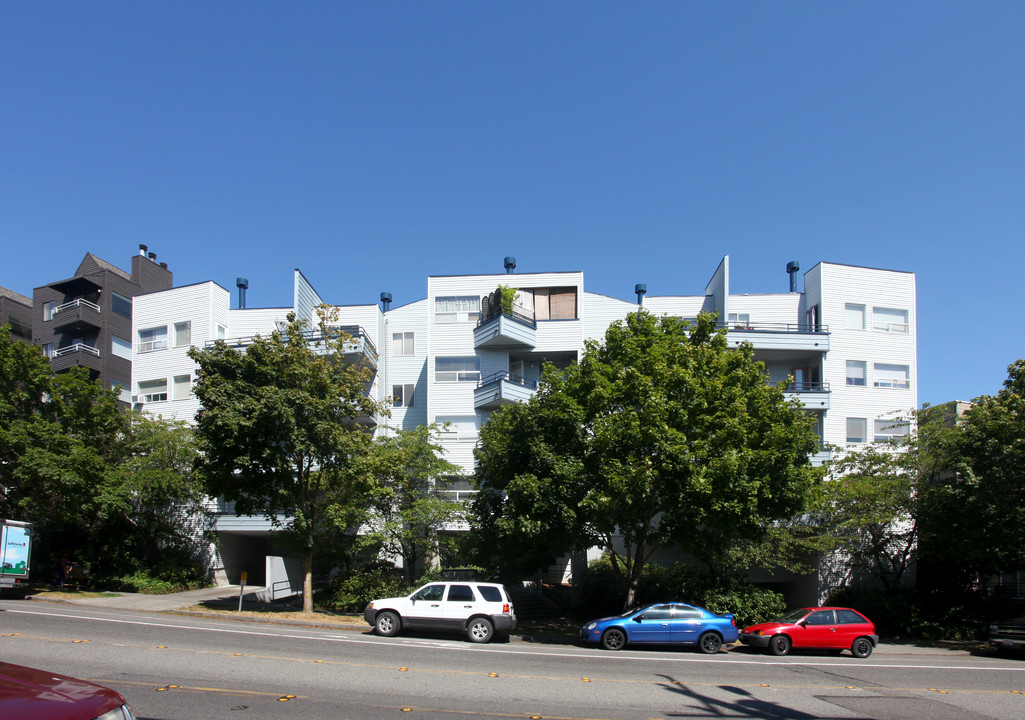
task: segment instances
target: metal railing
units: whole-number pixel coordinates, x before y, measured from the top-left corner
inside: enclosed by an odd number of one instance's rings
[[[438,491],[439,495],[450,501],[464,503],[471,499],[480,491],[477,490],[461,489],[459,490],[442,490]]]
[[[830,392],[829,384],[818,382],[790,382],[786,389],[787,392],[806,393],[813,393]]]
[[[83,297],[57,306],[54,310],[54,314],[64,311],[79,307],[86,307],[98,313],[101,312],[100,306],[84,299]]]
[[[537,324],[535,318],[526,315],[515,310],[511,312],[504,312],[501,307],[495,307],[490,309],[487,313],[481,313],[477,323],[477,327],[482,327],[501,317],[505,317],[519,323],[531,328],[536,329]]]
[[[84,352],[99,357],[100,353],[99,349],[82,343],[74,343],[76,344],[57,349],[53,355],[54,358],[78,352]]]
[[[339,330],[350,336],[353,341],[362,340],[366,348],[376,361],[378,354],[376,346],[362,326],[354,326],[339,326],[333,329]],[[204,343],[204,347],[212,347],[220,340],[230,347],[247,347],[253,344],[257,337],[266,337],[266,335],[251,335],[209,340]],[[302,333],[308,344],[316,345],[330,339],[336,339],[336,336],[323,334],[318,331]]]
[[[537,382],[529,379],[522,376],[513,374],[507,371],[500,371],[482,378],[478,382],[477,387],[481,388],[494,383],[505,381],[533,390],[537,390]]]
[[[827,325],[823,324],[793,323],[761,323],[733,321],[734,322],[718,322],[717,326],[726,328],[731,331],[767,332],[782,333],[817,333],[828,334],[829,330]]]

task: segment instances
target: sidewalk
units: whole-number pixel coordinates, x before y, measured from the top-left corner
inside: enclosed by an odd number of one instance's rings
[[[214,587],[163,595],[135,593],[119,593],[117,597],[59,598],[40,598],[41,601],[56,602],[64,602],[77,605],[132,610],[160,612],[178,610],[205,602],[239,600],[240,585]],[[246,586],[243,602],[247,604],[258,603],[256,594],[266,589],[258,586]]]

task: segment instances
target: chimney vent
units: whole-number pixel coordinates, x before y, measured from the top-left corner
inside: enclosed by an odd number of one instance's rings
[[[156,262],[157,254],[154,252],[148,252],[148,257],[151,261]]]
[[[139,247],[139,255],[145,257],[147,252],[148,248],[145,244],[140,244]]]
[[[643,297],[646,293],[646,284],[639,283],[635,285],[635,292],[637,296],[637,305],[643,305]]]
[[[382,312],[388,312],[392,301],[392,297],[391,293],[386,291],[380,293],[380,300],[382,307]]]
[[[800,269],[798,261],[789,261],[786,266],[786,270],[790,277],[790,293],[797,293],[797,273]]]
[[[160,267],[166,270],[168,266],[166,262],[163,262],[159,263]]]
[[[246,305],[246,290],[248,287],[248,280],[239,276],[236,280],[236,284],[238,288],[238,305],[239,309],[245,309]]]
[[[515,257],[507,256],[504,260],[504,264],[507,274],[512,274],[516,266],[516,261]]]

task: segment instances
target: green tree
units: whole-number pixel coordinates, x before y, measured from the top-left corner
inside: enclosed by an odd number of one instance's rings
[[[372,374],[363,364],[347,362],[343,354],[348,335],[332,327],[334,317],[322,309],[319,333],[311,333],[309,323],[289,313],[287,327],[266,337],[257,337],[245,351],[234,350],[222,341],[207,349],[191,349],[189,355],[198,363],[200,371],[195,393],[203,405],[196,427],[201,454],[197,464],[211,492],[233,502],[238,515],[262,514],[280,529],[280,537],[301,553],[304,561],[303,610],[312,612],[312,575],[315,547],[329,537],[354,532],[365,519],[369,504],[367,496],[372,480],[369,463],[371,436],[356,420],[360,417],[384,412],[367,394]]]
[[[437,439],[440,428],[436,425],[423,425],[409,430],[398,429],[395,435],[380,436],[375,443],[373,468],[380,490],[376,498],[372,525],[385,553],[402,558],[405,580],[411,584],[416,578],[418,569],[425,569],[431,558],[436,557],[444,540],[440,532],[444,525],[460,520],[463,513],[463,504],[447,499],[443,494],[448,478],[461,474],[460,468],[445,459]]]
[[[626,589],[625,604],[632,605],[645,563],[660,548],[674,544],[713,569],[737,541],[762,539],[771,520],[790,517],[802,509],[817,475],[807,459],[819,444],[808,418],[786,400],[781,388],[767,383],[763,364],[754,361],[750,345],[729,349],[724,330],[716,327],[714,316],[703,314],[693,323],[671,317],[656,317],[642,311],[610,326],[602,343],[588,341],[582,360],[562,371],[547,367],[537,393],[526,405],[501,407],[483,429],[477,459],[482,493],[474,504],[475,526],[496,536],[499,545],[507,548],[528,543],[545,548],[531,553],[534,560],[596,545],[609,555],[613,570]],[[509,535],[518,533],[521,539],[510,542]]]
[[[892,592],[900,586],[914,560],[919,534],[918,488],[920,477],[920,465],[918,448],[914,436],[908,435],[901,440],[843,452],[835,450],[837,459],[830,465],[828,480],[818,486],[812,511],[826,542],[822,546],[839,554],[843,563],[851,568],[868,572],[877,579],[886,591]]]

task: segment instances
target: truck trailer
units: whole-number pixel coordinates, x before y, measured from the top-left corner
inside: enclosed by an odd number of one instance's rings
[[[30,568],[30,558],[32,534],[32,524],[13,520],[0,519],[0,587],[13,587],[28,580]]]

